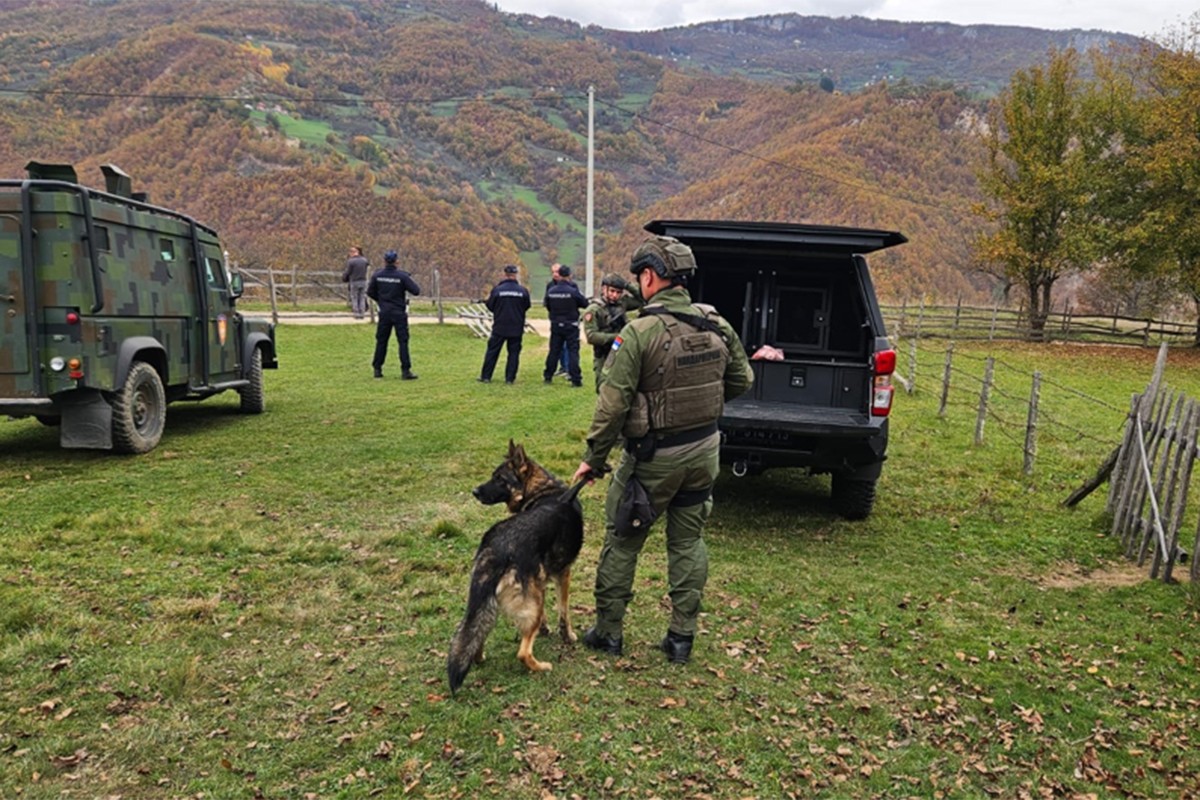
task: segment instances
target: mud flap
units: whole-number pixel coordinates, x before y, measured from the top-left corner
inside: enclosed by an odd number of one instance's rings
[[[90,390],[77,393],[69,393],[70,400],[64,399],[61,408],[60,444],[63,448],[112,450],[112,407],[98,390]]]

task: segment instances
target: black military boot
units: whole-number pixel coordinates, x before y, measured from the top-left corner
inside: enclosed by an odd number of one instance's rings
[[[667,656],[669,662],[679,664],[685,664],[689,662],[694,639],[693,635],[682,635],[669,630],[660,644],[660,648]]]
[[[594,626],[584,634],[582,640],[583,644],[591,649],[607,653],[614,656],[622,656],[623,640],[621,636],[614,637],[600,634]]]
[[[401,376],[402,380],[415,380],[419,377],[410,370],[403,370],[402,374]]]
[[[375,368],[374,371],[374,378],[383,378],[383,373],[381,369],[379,368]]]

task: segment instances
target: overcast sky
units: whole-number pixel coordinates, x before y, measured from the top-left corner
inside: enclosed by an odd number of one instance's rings
[[[1200,0],[795,0],[787,3],[776,0],[499,0],[498,6],[505,11],[566,18],[584,24],[594,24],[619,30],[648,30],[707,21],[783,13],[837,17],[861,16],[876,19],[907,21],[938,21],[966,24],[1017,25],[1045,29],[1098,29],[1150,37],[1176,28],[1200,9]]]

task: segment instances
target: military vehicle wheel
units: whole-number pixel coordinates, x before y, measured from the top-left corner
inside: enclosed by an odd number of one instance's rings
[[[135,362],[123,386],[116,394],[112,403],[112,438],[114,450],[125,453],[145,453],[156,447],[160,440],[165,426],[166,408],[165,392],[159,374],[149,363]]]
[[[833,473],[831,483],[832,490],[831,495],[834,508],[843,517],[850,520],[860,520],[870,516],[875,500],[877,479],[857,477],[854,473]]]
[[[256,414],[262,413],[265,409],[265,399],[263,383],[263,360],[262,349],[255,347],[247,375],[249,385],[239,390],[241,403],[240,408],[243,413]]]

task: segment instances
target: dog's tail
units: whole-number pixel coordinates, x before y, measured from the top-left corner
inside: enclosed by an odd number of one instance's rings
[[[473,573],[466,612],[452,638],[447,659],[447,674],[451,693],[454,694],[461,685],[472,664],[479,656],[486,640],[496,623],[499,611],[496,596],[497,576],[486,576],[486,564],[477,563]]]

